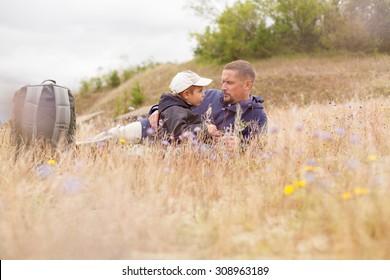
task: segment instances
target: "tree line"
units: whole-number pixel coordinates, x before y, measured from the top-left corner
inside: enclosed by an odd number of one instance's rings
[[[212,24],[207,27],[203,33],[196,33],[192,34],[197,41],[197,46],[194,51],[195,58],[225,62],[240,58],[266,58],[274,55],[305,52],[309,53],[321,51],[345,51],[371,53],[390,53],[390,0],[247,0],[235,2],[232,6],[225,5],[223,10],[212,18]],[[211,6],[214,1],[195,0],[191,7],[198,13],[206,17],[210,15],[211,9],[206,9],[207,5]]]

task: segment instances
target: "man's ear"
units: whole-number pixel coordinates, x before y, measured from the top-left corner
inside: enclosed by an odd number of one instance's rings
[[[253,85],[252,81],[250,80],[246,80],[244,84],[245,89],[249,91],[250,91]]]

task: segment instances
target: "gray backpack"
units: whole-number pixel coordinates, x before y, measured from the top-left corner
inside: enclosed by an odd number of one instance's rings
[[[39,85],[32,85],[24,86],[15,93],[13,99],[13,107],[11,123],[12,127],[12,138],[19,148],[23,145],[29,146],[35,144],[41,140],[55,148],[60,145],[68,145],[74,143],[75,139],[76,124],[75,103],[74,97],[68,88],[56,85],[55,80],[46,80]],[[44,82],[52,82],[47,84]]]

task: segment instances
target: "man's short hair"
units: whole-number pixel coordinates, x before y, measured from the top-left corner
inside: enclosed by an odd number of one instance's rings
[[[253,66],[248,62],[244,60],[236,60],[225,65],[224,70],[233,70],[237,72],[238,76],[249,79],[254,83],[256,78],[256,72]]]

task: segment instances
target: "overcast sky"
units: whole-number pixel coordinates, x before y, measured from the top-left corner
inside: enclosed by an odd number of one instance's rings
[[[195,15],[194,11],[186,7],[188,0],[74,0],[0,0],[0,103],[4,104],[5,100],[9,100],[9,95],[23,85],[39,83],[46,79],[56,79],[57,83],[69,87],[73,90],[78,90],[80,79],[87,79],[93,76],[105,73],[111,70],[137,65],[148,60],[159,62],[174,62],[181,63],[192,59],[195,41],[189,37],[189,32],[202,32],[209,23],[204,19]]]

